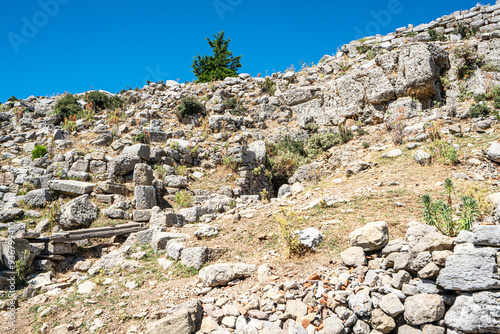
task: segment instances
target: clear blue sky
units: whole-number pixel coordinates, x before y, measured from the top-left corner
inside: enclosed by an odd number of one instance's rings
[[[143,1],[89,0],[5,0],[0,3],[0,102],[4,101],[13,95],[23,99],[30,95],[43,96],[66,92],[77,93],[93,88],[115,92],[127,87],[142,87],[146,82],[171,79],[183,82],[195,79],[190,68],[195,54],[211,54],[205,39],[222,30],[232,39],[230,49],[237,55],[243,55],[241,71],[255,75],[282,71],[291,65],[298,69],[301,61],[317,63],[324,54],[334,54],[339,46],[366,35],[385,34],[410,23],[416,25],[456,11],[473,7],[477,2],[469,0],[442,1],[430,0],[337,1],[207,0],[147,0]]]

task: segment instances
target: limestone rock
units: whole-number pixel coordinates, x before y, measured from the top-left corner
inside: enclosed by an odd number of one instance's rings
[[[165,317],[157,321],[147,324],[146,334],[169,334],[173,333],[180,334],[191,334],[195,332],[200,328],[203,315],[203,310],[200,301],[192,301],[187,303],[177,306],[169,310],[169,311]]]
[[[63,230],[70,230],[80,228],[88,228],[92,222],[98,218],[98,208],[95,204],[91,203],[89,199],[89,195],[82,195],[72,200],[61,207],[59,220],[59,224]]]
[[[227,263],[223,264],[217,264],[211,265],[200,270],[199,277],[204,284],[208,286],[217,286],[224,285],[233,280],[239,278],[246,278],[252,276],[256,271],[256,266],[242,263]]]
[[[358,246],[363,248],[363,250],[368,251],[377,250],[382,248],[388,243],[389,239],[388,227],[386,222],[380,221],[366,224],[365,226],[357,229],[350,233],[349,237],[349,241],[351,246]]]
[[[342,261],[346,266],[351,266],[356,267],[366,265],[366,257],[364,252],[362,248],[360,247],[354,246],[356,247],[351,247],[347,249],[340,254]]]
[[[404,317],[408,324],[413,325],[420,325],[428,323],[432,323],[441,320],[444,315],[445,307],[443,297],[436,294],[421,293],[407,298],[404,305],[405,306]]]

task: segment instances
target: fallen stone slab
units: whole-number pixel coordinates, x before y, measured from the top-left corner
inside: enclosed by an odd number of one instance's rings
[[[107,194],[118,194],[126,196],[131,191],[124,185],[120,184],[109,181],[103,181],[98,183],[98,189]]]
[[[200,270],[199,277],[206,286],[211,286],[213,287],[227,284],[229,282],[235,279],[242,278],[248,278],[256,272],[256,266],[242,263],[227,263],[223,264],[216,264],[208,266]]]
[[[203,316],[203,310],[200,301],[192,301],[169,309],[166,316],[159,320],[147,324],[146,334],[166,334],[168,333],[191,334],[199,330]]]
[[[70,195],[82,195],[91,193],[96,185],[93,183],[84,182],[72,180],[53,180],[49,182],[49,188],[60,193]]]
[[[8,209],[0,211],[0,222],[8,222],[13,221],[20,217],[24,214],[24,210],[17,208],[11,208],[13,209]]]
[[[500,226],[496,225],[479,225],[475,227],[474,239],[473,243],[476,245],[487,246],[500,247]]]

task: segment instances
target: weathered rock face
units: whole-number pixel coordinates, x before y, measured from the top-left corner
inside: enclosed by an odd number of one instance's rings
[[[386,222],[380,221],[382,222],[376,222],[370,223],[361,228],[354,230],[349,236],[349,241],[351,246],[357,246],[361,248],[366,251],[377,250],[382,248],[388,243],[389,239],[388,227]]]
[[[199,276],[203,283],[208,286],[218,286],[226,284],[232,280],[239,278],[245,278],[249,277],[255,273],[256,269],[256,265],[250,265],[242,263],[228,263],[224,264],[219,264],[211,265],[200,270]]]
[[[154,179],[153,172],[152,168],[148,165],[144,163],[140,163],[135,165],[134,170],[133,180],[135,186],[152,186],[153,184]]]
[[[97,206],[89,201],[89,195],[82,195],[72,200],[61,207],[59,222],[59,224],[63,230],[70,230],[80,228],[85,228],[89,227],[92,222],[97,219],[98,215],[98,210]]]
[[[453,239],[442,234],[433,226],[428,225],[416,222],[411,222],[408,226],[406,237],[410,247],[411,253],[415,255],[421,252],[427,251],[444,250],[448,250],[453,249],[454,244]]]
[[[199,301],[192,301],[175,307],[168,311],[167,316],[157,321],[148,324],[147,327],[146,333],[151,334],[169,334],[173,333],[184,334],[190,334],[196,332],[200,327],[203,314],[203,310]]]
[[[154,187],[152,186],[137,186],[135,187],[135,191],[136,209],[138,210],[151,209],[155,206],[156,206],[156,192]]]
[[[487,155],[489,159],[495,162],[500,163],[500,143],[498,142],[493,142],[487,151]]]
[[[468,333],[500,333],[500,291],[484,291],[471,294],[462,294],[457,297],[453,305],[446,314],[444,319],[447,326],[459,332]]]
[[[441,270],[436,283],[447,290],[472,291],[494,289],[500,289],[500,278],[498,274],[498,266],[496,257],[497,249],[491,248],[479,247],[469,243],[464,243],[456,246],[454,250],[454,254],[447,258],[445,268]]]
[[[79,195],[88,194],[92,192],[96,184],[84,182],[71,180],[54,180],[49,182],[49,188],[55,191],[63,194],[72,195]]]

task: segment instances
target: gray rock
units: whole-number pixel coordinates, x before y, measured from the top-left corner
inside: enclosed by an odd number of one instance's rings
[[[445,311],[445,305],[442,296],[435,294],[419,294],[406,298],[404,306],[405,306],[404,317],[408,324],[413,325],[420,325],[428,323],[432,323],[440,320],[443,318]]]
[[[117,194],[126,196],[130,192],[128,188],[124,185],[116,183],[114,183],[110,181],[103,181],[98,183],[98,189],[104,193],[109,194]]]
[[[398,328],[398,334],[422,334],[422,331],[419,329],[408,325],[404,325]]]
[[[406,238],[409,243],[410,249],[410,253],[416,255],[421,252],[427,251],[431,252],[437,250],[449,250],[453,249],[454,242],[453,239],[442,234],[433,226],[428,225],[417,222],[412,222],[408,224]]]
[[[255,141],[251,143],[248,147],[248,152],[255,155],[255,160],[257,164],[265,164],[267,159],[267,155],[265,142],[261,140],[257,141]]]
[[[177,214],[183,218],[181,218],[184,222],[189,223],[193,223],[197,222],[198,218],[204,215],[212,212],[213,211],[205,207],[197,206],[193,206],[195,207],[180,209]]]
[[[319,334],[340,334],[344,332],[344,325],[343,321],[336,315],[334,314],[323,320],[323,329],[319,331]]]
[[[414,155],[414,157],[415,161],[422,165],[430,164],[431,160],[431,155],[428,153],[422,150],[417,150]]]
[[[219,232],[219,228],[217,225],[201,224],[199,228],[194,234],[197,238],[210,238],[208,237],[216,236]]]
[[[365,322],[362,320],[358,319],[355,325],[352,329],[354,334],[369,334],[371,330],[370,326]]]
[[[49,188],[55,191],[63,194],[72,195],[80,195],[87,194],[91,193],[96,185],[94,183],[90,183],[72,180],[53,180],[49,182]]]
[[[356,294],[350,295],[347,300],[350,309],[355,312],[358,316],[363,317],[369,317],[373,308],[372,300],[371,299],[368,290],[362,290]]]
[[[308,311],[308,305],[303,302],[299,300],[290,299],[286,301],[286,309],[285,309],[287,314],[290,314],[295,317],[307,315]]]
[[[490,146],[487,151],[487,157],[491,160],[495,162],[500,163],[500,144],[497,140],[490,145]]]
[[[149,160],[150,152],[150,148],[148,145],[142,144],[138,144],[130,146],[124,148],[122,152],[122,154],[126,154],[132,156],[136,156],[142,159],[143,160],[147,161]]]
[[[142,161],[140,157],[134,155],[134,156],[126,154],[122,154],[112,160],[108,164],[108,172],[110,175],[121,176],[126,175],[133,172],[134,168],[137,163],[141,163]]]
[[[291,186],[287,184],[284,184],[279,188],[277,197],[279,198],[283,198],[286,194],[291,193]]]
[[[239,278],[246,278],[252,276],[256,271],[256,266],[242,263],[227,263],[223,264],[216,264],[208,266],[200,270],[199,277],[203,283],[207,286],[217,286],[224,285],[233,280]]]
[[[300,243],[307,248],[314,250],[316,250],[317,245],[322,241],[323,237],[322,233],[314,227],[310,227],[303,230],[297,231],[295,231],[299,238]]]
[[[496,261],[496,256],[497,250],[493,248],[481,247],[475,247],[473,244],[466,243],[455,246],[454,254],[447,258],[445,268],[441,270],[437,280],[437,284],[447,290],[470,291],[496,289],[500,288],[500,278],[498,274],[498,265]]]
[[[188,181],[185,177],[177,175],[167,175],[169,176],[165,176],[164,181],[165,186],[169,188],[187,188],[189,185]]]
[[[151,217],[151,210],[134,210],[132,214],[133,216],[133,221],[136,222],[149,222],[149,221]]]
[[[351,247],[340,253],[340,256],[342,261],[345,265],[351,267],[349,266],[357,267],[366,265],[367,260],[364,252],[362,248],[357,246],[355,247]]]
[[[393,158],[398,157],[403,155],[402,151],[399,149],[396,149],[389,151],[383,154],[382,157],[387,158]]]
[[[102,211],[103,214],[107,217],[111,219],[127,219],[128,217],[128,213],[125,211],[121,209],[118,209],[110,208]]]
[[[351,246],[355,246],[362,247],[364,251],[369,251],[381,249],[388,243],[389,239],[388,227],[386,222],[380,221],[366,224],[365,226],[357,229],[350,233],[349,237],[349,241]]]
[[[153,184],[154,179],[153,172],[152,168],[148,165],[144,163],[139,163],[134,166],[134,172],[133,177],[134,185],[137,186],[152,186]]]
[[[45,206],[46,203],[49,202],[52,196],[50,190],[47,188],[42,188],[44,189],[39,189],[33,190],[29,192],[25,195],[24,200],[25,204],[32,207],[41,207]]]
[[[189,237],[184,234],[180,233],[166,232],[157,232],[157,231],[153,229],[153,231],[150,242],[155,253],[156,254],[161,250],[165,250],[167,247],[168,243],[170,240],[179,239],[178,241],[183,241],[187,239]]]
[[[475,228],[474,241],[472,242],[476,245],[487,246],[500,247],[500,226],[496,225],[477,225]]]
[[[198,270],[207,262],[208,248],[206,247],[194,247],[190,248],[184,248],[181,252],[181,263],[185,266],[194,268]]]
[[[177,261],[180,259],[182,250],[184,249],[184,245],[182,243],[173,241],[175,242],[169,242],[167,248],[167,256],[170,257],[176,261]]]
[[[394,274],[392,279],[390,282],[391,286],[395,287],[394,288],[400,290],[403,285],[404,284],[408,283],[411,279],[411,275],[407,272],[405,270],[401,270]]]
[[[396,317],[396,316],[404,311],[404,306],[397,295],[393,293],[390,293],[384,296],[383,296],[379,304],[379,306],[384,312],[392,317]]]
[[[17,208],[10,208],[12,209],[8,209],[0,211],[0,222],[8,222],[16,220],[18,218],[22,217],[23,213],[24,215],[24,210]]]
[[[393,318],[386,314],[379,308],[372,310],[371,317],[371,324],[374,330],[378,331],[382,333],[387,333],[394,329],[396,326],[395,322]]]
[[[138,210],[151,209],[155,206],[156,206],[156,192],[154,187],[152,186],[136,186],[134,192],[136,204],[136,209]]]
[[[166,316],[159,320],[147,324],[146,334],[168,334],[172,333],[185,334],[191,334],[199,330],[203,316],[203,310],[200,301],[192,301],[169,309]]]
[[[59,224],[63,230],[70,230],[80,228],[85,228],[89,227],[92,222],[97,219],[98,215],[98,207],[94,204],[89,201],[89,195],[82,195],[72,200],[61,207],[59,220]]]
[[[459,295],[456,299],[453,305],[446,314],[444,320],[450,333],[450,328],[462,333],[499,333],[500,325],[500,291],[484,291],[471,294],[467,293]]]

